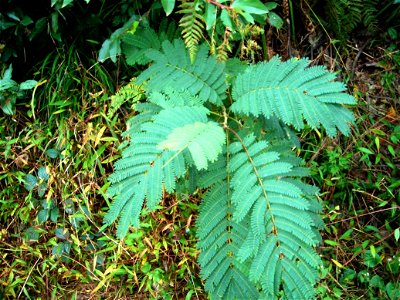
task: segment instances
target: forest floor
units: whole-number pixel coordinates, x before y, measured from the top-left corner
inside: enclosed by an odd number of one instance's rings
[[[102,219],[110,204],[105,194],[108,185],[107,178],[112,170],[112,164],[118,157],[126,119],[134,113],[127,104],[111,117],[107,116],[110,100],[115,88],[106,84],[108,73],[101,65],[82,66],[78,54],[70,50],[50,54],[52,63],[44,63],[37,70],[46,80],[34,103],[38,115],[32,115],[33,102],[19,104],[15,117],[0,116],[0,288],[0,299],[205,299],[196,259],[198,254],[195,242],[195,222],[199,200],[193,195],[171,195],[163,199],[159,210],[143,214],[142,229],[131,231],[123,242],[115,240],[115,227],[104,228]],[[359,103],[353,109],[357,121],[349,137],[339,136],[332,140],[319,131],[308,129],[299,135],[302,145],[299,152],[312,172],[311,181],[321,188],[320,200],[324,208],[323,217],[327,228],[322,233],[324,242],[319,248],[324,264],[321,274],[322,280],[317,288],[319,299],[400,299],[400,42],[388,36],[379,41],[354,38],[338,50],[330,43],[323,43],[311,50],[309,46],[288,47],[286,41],[279,51],[270,45],[269,54],[310,56],[313,64],[324,64],[329,70],[337,72]],[[46,97],[51,105],[44,106],[41,102]],[[26,183],[27,174],[31,174],[31,185]]]

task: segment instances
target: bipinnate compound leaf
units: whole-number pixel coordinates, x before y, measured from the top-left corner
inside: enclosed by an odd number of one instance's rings
[[[322,208],[317,199],[318,188],[301,181],[310,174],[293,150],[293,135],[287,135],[288,125],[300,130],[307,124],[314,128],[323,127],[331,137],[339,131],[348,135],[353,115],[344,105],[354,104],[354,98],[346,94],[344,84],[334,81],[335,76],[322,67],[309,67],[306,59],[292,59],[284,63],[276,56],[268,62],[249,66],[227,67],[208,55],[208,48],[202,45],[193,57],[189,54],[182,41],[164,41],[160,49],[150,49],[145,53],[153,63],[137,79],[136,84],[145,83],[148,101],[136,105],[137,114],[128,121],[128,128],[124,134],[129,140],[114,168],[107,194],[114,199],[103,221],[109,226],[118,219],[117,237],[123,238],[131,226],[140,226],[139,216],[144,205],[150,210],[155,209],[163,196],[176,191],[179,180],[202,196],[196,223],[199,254],[200,274],[211,299],[315,299],[314,286],[318,279],[318,271],[321,261],[314,248],[321,243],[320,230],[324,227],[320,215]],[[261,1],[237,1],[231,3],[245,18],[267,9]],[[194,1],[188,1],[186,15]],[[272,134],[278,127],[280,134]],[[229,83],[233,90],[227,90]],[[214,22],[210,16],[206,20]]]
[[[163,19],[160,23],[158,32],[151,28],[144,26],[138,25],[140,26],[133,31],[128,31],[122,38],[122,45],[123,53],[125,54],[127,63],[130,65],[140,64],[143,65],[147,64],[152,61],[146,55],[149,49],[160,50],[162,42],[166,40],[171,41],[179,36],[179,32],[175,23],[173,22],[167,22],[167,19]]]
[[[248,276],[248,265],[238,261],[235,255],[241,244],[245,242],[246,228],[243,223],[242,225],[232,221],[229,217],[232,213],[229,196],[229,187],[224,177],[218,178],[217,182],[204,196],[197,225],[201,225],[197,234],[199,239],[198,246],[201,250],[199,258],[202,278],[206,280],[205,289],[209,291],[212,299],[258,299],[262,296]]]
[[[127,63],[130,65],[141,64],[147,64],[150,60],[145,55],[146,51],[152,49],[159,50],[161,46],[160,38],[153,29],[149,28],[145,28],[133,33],[129,33],[124,36],[123,39],[124,44],[123,45],[124,53],[126,56]]]

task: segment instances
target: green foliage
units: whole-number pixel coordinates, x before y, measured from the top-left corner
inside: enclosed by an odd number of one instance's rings
[[[102,62],[109,58],[115,63],[117,60],[117,56],[121,54],[121,41],[124,34],[130,31],[135,31],[139,23],[137,20],[139,18],[134,14],[129,21],[125,23],[122,27],[113,32],[109,39],[107,39],[104,41],[100,50],[98,60]]]
[[[179,36],[179,31],[178,31],[174,22],[167,23],[165,18],[160,24],[159,29],[157,34],[152,28],[146,26],[140,27],[132,31],[128,31],[122,38],[122,45],[123,53],[125,54],[127,63],[130,65],[144,65],[150,62],[150,59],[144,54],[150,49],[159,50],[163,41],[167,40],[171,41]]]
[[[178,25],[182,27],[182,36],[185,42],[186,46],[189,50],[191,59],[195,59],[194,58],[198,43],[203,40],[202,36],[205,25],[204,20],[201,14],[202,9],[200,5],[200,1],[187,1],[182,3],[179,7],[178,13],[183,14],[183,16],[180,21]]]
[[[139,217],[144,199],[147,198],[147,206],[153,210],[161,199],[164,187],[168,192],[174,192],[176,184],[176,179],[185,175],[185,160],[193,161],[199,167],[207,167],[208,159],[215,159],[218,152],[215,148],[224,142],[224,136],[219,132],[216,124],[207,121],[208,110],[198,104],[197,99],[186,99],[187,94],[177,96],[173,93],[166,96],[175,100],[169,102],[164,95],[159,93],[155,93],[150,97],[152,105],[144,105],[138,109],[150,117],[146,119],[141,119],[126,133],[130,138],[130,146],[124,150],[122,157],[115,165],[117,171],[109,178],[113,185],[108,190],[109,195],[121,195],[113,204],[105,219],[106,224],[111,224],[123,212],[119,225],[117,235],[121,238],[125,236],[130,225],[139,226]],[[188,136],[184,144],[176,142],[176,129],[189,128],[185,125],[193,125],[195,132]],[[220,140],[210,140],[207,144],[211,149],[198,148],[198,141],[191,139],[211,133]],[[191,157],[185,157],[186,151],[190,152]],[[139,133],[135,127],[140,127]],[[122,189],[126,191],[121,194]]]
[[[176,5],[175,1],[166,1],[162,0],[161,4],[166,15],[170,15],[177,6],[175,13],[180,16],[179,25],[181,35],[189,52],[192,61],[198,49],[198,45],[205,40],[209,40],[211,45],[211,51],[219,54],[217,59],[226,60],[231,50],[231,46],[228,41],[232,35],[236,35],[235,39],[239,41],[245,39],[246,26],[257,23],[263,26],[267,20],[273,26],[279,28],[283,26],[283,20],[273,11],[278,5],[274,2],[263,3],[258,0],[239,0],[222,3],[202,0],[182,1],[181,5]],[[159,50],[161,43],[165,40],[172,41],[176,36],[177,31],[173,22],[166,27],[166,19],[162,19],[158,35],[148,27],[148,19],[134,14],[123,26],[112,33],[110,38],[103,42],[99,55],[99,61],[103,62],[109,58],[115,63],[116,57],[122,53],[126,55],[127,63],[131,65],[138,64],[145,64],[150,61],[144,53],[149,49]]]
[[[163,42],[160,50],[150,49],[146,56],[155,62],[137,77],[137,84],[144,82],[149,101],[136,106],[138,114],[129,121],[125,136],[129,138],[129,146],[123,150],[121,159],[114,164],[115,170],[109,178],[111,184],[107,194],[115,198],[103,221],[109,226],[119,217],[117,236],[124,239],[130,226],[140,227],[140,211],[144,204],[150,211],[155,209],[165,193],[173,193],[180,182],[189,180],[195,187],[205,191],[200,208],[200,215],[197,221],[201,274],[206,281],[205,288],[213,298],[277,298],[282,289],[287,298],[312,299],[321,261],[314,249],[321,241],[319,230],[324,226],[319,216],[321,208],[315,196],[318,189],[301,181],[309,173],[292,151],[292,141],[274,134],[266,135],[261,132],[270,131],[264,120],[275,118],[282,121],[281,128],[293,125],[296,130],[304,128],[303,117],[312,128],[323,127],[329,135],[334,136],[338,130],[349,135],[349,124],[353,122],[352,114],[341,104],[355,104],[354,99],[344,93],[345,87],[342,83],[334,82],[335,76],[322,67],[308,67],[308,61],[295,59],[283,63],[276,57],[267,63],[248,66],[233,74],[233,80],[226,81],[225,65],[208,54],[208,48],[202,44],[193,60],[181,40]],[[244,126],[250,119],[254,126]]]
[[[43,197],[47,189],[48,182],[49,178],[46,168],[42,166],[38,169],[37,176],[33,176],[32,174],[27,174],[25,178],[25,186],[28,191],[30,191],[37,187],[37,192],[39,197]]]
[[[59,214],[59,209],[55,206],[54,201],[50,200],[51,201],[43,200],[41,204],[42,206],[42,210],[39,211],[38,216],[38,223],[43,223],[50,219],[53,222],[57,222],[57,221]]]
[[[350,134],[347,124],[353,122],[353,116],[348,110],[341,106],[335,105],[337,103],[354,104],[354,98],[344,93],[346,87],[341,82],[332,82],[336,75],[327,72],[324,67],[318,66],[307,68],[308,59],[292,59],[282,64],[276,56],[267,63],[249,67],[244,74],[239,75],[235,82],[232,96],[236,102],[232,105],[232,110],[237,113],[258,116],[262,115],[268,118],[275,115],[286,124],[291,125],[298,130],[304,128],[303,117],[314,130],[321,124],[330,136],[335,136],[337,128],[346,135]]]
[[[359,0],[353,1],[346,0],[332,1],[328,0],[326,4],[326,12],[329,19],[328,23],[335,33],[337,37],[341,40],[346,39],[348,35],[357,25],[361,23],[362,19],[362,11],[364,7],[363,1]]]
[[[147,56],[154,61],[151,67],[142,72],[137,79],[138,85],[148,79],[146,86],[147,92],[156,91],[161,91],[168,87],[177,90],[186,89],[194,95],[199,94],[198,96],[201,101],[209,101],[220,106],[225,97],[226,84],[224,78],[224,69],[222,64],[217,64],[215,58],[207,54],[209,49],[204,45],[200,48],[195,60],[192,64],[190,56],[187,52],[183,43],[176,39],[173,44],[166,41],[162,44],[162,51],[156,51],[149,49]]]
[[[358,28],[366,28],[370,35],[378,32],[380,24],[388,23],[392,18],[398,18],[399,8],[395,6],[396,2],[391,0],[377,1],[379,0],[368,0],[364,1],[360,0],[340,0],[336,1],[332,0],[327,0],[318,2],[323,7],[325,14],[323,25],[334,34],[334,39],[341,44],[344,44],[353,32]],[[387,14],[386,10],[391,9],[391,13]]]
[[[5,70],[3,75],[0,81],[0,106],[5,114],[11,115],[15,113],[15,107],[17,98],[23,98],[25,95],[25,91],[32,89],[37,85],[37,81],[33,80],[28,80],[23,82],[19,84],[12,79],[12,65],[10,65],[7,70]]]
[[[232,98],[239,77],[257,79],[244,74],[255,70],[230,55],[251,61],[268,60],[272,52],[287,56],[283,31],[272,29],[282,25],[282,20],[272,17],[281,11],[281,6],[263,1],[198,1],[197,13],[204,19],[205,26],[195,52],[198,57],[202,42],[209,44],[211,52],[226,63],[222,72],[212,71],[215,76],[225,78],[224,90],[212,103],[202,91],[215,89],[211,80],[196,86],[197,99],[190,92],[168,87],[158,88],[155,80],[151,92],[146,87],[147,82],[163,74],[163,62],[156,63],[161,68],[139,85],[134,79],[154,61],[145,55],[149,48],[166,57],[162,42],[171,42],[182,33],[178,21],[186,14],[176,14],[182,1],[149,0],[93,1],[75,0],[39,1],[34,9],[29,1],[2,1],[0,16],[0,55],[2,61],[13,67],[12,79],[19,83],[31,78],[41,78],[33,97],[20,98],[14,116],[0,114],[0,298],[23,299],[105,298],[205,299],[204,285],[215,293],[225,292],[227,299],[261,297],[260,293],[274,288],[263,272],[273,273],[276,248],[284,249],[286,264],[291,250],[284,242],[297,241],[293,232],[289,236],[282,225],[276,235],[273,229],[257,226],[263,210],[256,217],[255,208],[264,205],[258,199],[248,211],[238,214],[243,205],[237,198],[249,191],[255,194],[254,173],[248,167],[269,170],[258,177],[263,181],[279,180],[296,184],[306,172],[292,152],[304,156],[310,168],[311,177],[301,179],[319,186],[326,226],[322,234],[323,246],[318,248],[321,259],[318,274],[322,279],[316,289],[316,298],[348,300],[363,298],[395,300],[399,298],[399,183],[400,130],[398,120],[399,77],[398,32],[399,1],[385,0],[372,7],[365,1],[378,25],[376,32],[369,30],[370,44],[356,57],[358,47],[365,37],[357,34],[356,40],[344,39],[351,45],[349,58],[358,57],[349,86],[358,98],[356,125],[349,138],[340,134],[334,139],[325,138],[325,129],[313,129],[303,112],[299,111],[303,130],[298,139],[282,118],[294,121],[278,106],[267,120],[262,113],[246,114],[231,110],[239,98]],[[175,193],[168,193],[164,188],[156,213],[142,208],[139,228],[128,233],[123,241],[113,240],[114,227],[100,226],[110,204],[105,193],[110,184],[107,178],[131,136],[169,105],[163,102],[178,101],[178,106],[190,98],[190,106],[208,109],[207,122],[196,122],[171,129],[156,150],[184,153],[186,173],[175,181]],[[275,221],[291,225],[280,213],[283,209],[303,215],[314,216],[320,214],[307,210],[310,205],[318,208],[314,197],[301,194],[302,199],[284,195],[296,207],[286,208],[288,202],[276,203],[275,191],[267,191]],[[122,27],[135,14],[137,19],[131,27],[110,39],[107,57],[112,55],[119,64],[97,63],[97,51],[114,30]],[[243,249],[254,233],[263,231],[270,233],[253,253]],[[254,165],[238,156],[245,150],[233,154],[232,145],[238,145],[251,151],[257,145],[262,153],[253,152]],[[277,298],[285,299],[285,289],[291,288],[291,274],[281,272],[287,285],[280,284]],[[295,15],[291,24],[296,30],[309,20],[306,15]],[[307,53],[308,42],[306,38],[299,44],[289,44],[296,53]],[[262,154],[271,155],[279,152],[279,159],[263,164],[257,160]],[[185,79],[204,78],[200,63]],[[363,33],[366,11],[362,10],[362,19],[350,33]],[[119,140],[126,119],[134,115],[128,122],[127,140],[121,144]],[[286,64],[276,60],[276,66],[262,67],[263,71],[272,68],[277,75]],[[223,143],[214,145],[210,133],[219,138],[222,131],[226,137]],[[293,97],[294,89],[289,87],[288,92],[278,91],[282,98]],[[312,266],[301,257],[299,263],[307,273]],[[326,1],[300,1],[302,6],[318,2],[324,10]],[[37,173],[45,165],[49,177],[47,181]],[[167,71],[177,78],[185,76],[172,68]],[[317,26],[308,37],[318,36],[322,28]],[[347,69],[332,57],[336,63],[329,68]],[[159,100],[142,104],[149,95]],[[277,236],[282,243],[280,247],[272,245]],[[272,214],[266,207],[264,220]],[[221,236],[207,228],[222,230]],[[309,232],[295,222],[296,229]],[[233,156],[239,166],[231,166]],[[205,62],[214,66],[214,58]],[[129,66],[119,56],[124,54]],[[270,94],[258,91],[263,98]],[[170,16],[166,23],[165,12]],[[325,27],[330,34],[333,28]]]
[[[12,0],[3,1],[3,9],[0,15],[0,31],[6,38],[1,41],[4,48],[0,53],[1,61],[8,62],[14,57],[20,56],[27,53],[21,52],[22,45],[35,45],[33,41],[40,40],[43,42],[47,37],[49,41],[63,42],[67,36],[64,30],[65,26],[64,22],[67,17],[72,19],[68,12],[77,8],[85,10],[90,0],[53,0],[44,4],[43,9],[33,10],[31,6],[21,3],[15,4]]]
[[[379,82],[383,72],[374,72],[355,77],[353,84],[359,103],[357,107],[357,121],[351,138],[337,138],[334,142],[313,134],[309,136],[303,135],[306,141],[303,145],[313,178],[325,193],[321,194],[324,205],[326,227],[323,236],[325,246],[321,252],[322,256],[328,258],[323,262],[324,267],[321,271],[322,280],[317,290],[319,299],[353,299],[362,294],[369,299],[392,299],[397,297],[399,276],[398,269],[399,262],[398,238],[400,234],[398,221],[400,197],[399,182],[399,132],[396,109],[396,98],[392,97],[394,81],[389,85],[374,87],[375,82]],[[392,72],[399,68],[392,56],[384,56],[381,67]],[[384,95],[388,101],[383,104],[378,99]],[[386,53],[387,49],[382,49],[378,57]],[[381,109],[370,109],[379,103]],[[383,95],[376,96],[377,91],[383,91]],[[309,138],[310,147],[306,146]],[[357,89],[363,87],[362,91]]]
[[[111,96],[111,101],[107,114],[108,118],[112,118],[120,107],[125,103],[130,100],[131,106],[133,103],[133,105],[140,101],[144,94],[143,90],[140,86],[135,83],[135,79],[132,79],[132,80],[120,89],[115,95]]]

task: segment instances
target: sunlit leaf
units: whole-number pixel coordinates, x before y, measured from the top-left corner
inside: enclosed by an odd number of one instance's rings
[[[220,18],[221,18],[221,20],[226,27],[233,28],[233,24],[231,18],[230,18],[228,13],[227,10],[222,10]]]
[[[99,52],[98,61],[103,62],[108,58],[109,58],[110,54],[110,44],[111,44],[109,39],[108,39],[104,41],[101,48]]]
[[[394,230],[394,235],[396,242],[398,242],[400,237],[400,228],[398,228]]]
[[[37,83],[37,81],[35,80],[28,80],[23,82],[22,82],[19,87],[22,90],[28,90],[34,88]]]
[[[162,5],[165,12],[167,16],[170,15],[173,10],[175,6],[175,0],[161,0]]]
[[[268,14],[269,20],[269,24],[270,22],[271,26],[276,27],[278,29],[280,29],[283,25],[284,21],[283,20],[280,16],[273,12],[269,12]]]
[[[268,10],[261,1],[257,0],[235,0],[231,6],[232,8],[243,11],[250,14],[264,14],[268,12]]]
[[[207,30],[211,29],[214,24],[216,20],[217,10],[216,6],[210,3],[206,3],[205,8],[204,20],[205,20],[207,26],[206,28]]]

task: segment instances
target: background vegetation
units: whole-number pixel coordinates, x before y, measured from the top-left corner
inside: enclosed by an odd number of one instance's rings
[[[199,275],[194,224],[198,211],[198,195],[178,193],[164,198],[157,212],[143,213],[141,229],[131,231],[123,242],[115,239],[115,227],[105,228],[101,223],[110,203],[105,193],[109,185],[107,178],[113,170],[112,163],[119,158],[124,143],[121,134],[125,129],[125,121],[135,113],[135,102],[142,100],[140,91],[131,95],[125,94],[133,90],[122,88],[141,72],[143,66],[133,63],[122,54],[124,45],[130,45],[120,37],[125,32],[145,23],[159,31],[164,20],[174,23],[178,36],[186,29],[180,1],[167,18],[163,1],[38,1],[34,8],[27,1],[3,1],[0,16],[0,52],[1,56],[0,117],[0,299],[61,299],[65,298],[86,299],[130,298],[137,299],[206,299]],[[321,188],[320,200],[323,205],[326,228],[322,233],[324,242],[319,250],[324,264],[317,292],[320,299],[400,299],[400,192],[400,124],[399,120],[400,92],[400,4],[396,1],[305,0],[301,1],[278,1],[266,19],[250,23],[237,35],[222,30],[210,35],[205,22],[198,41],[207,41],[221,61],[228,56],[252,62],[267,60],[277,53],[284,58],[305,56],[339,74],[359,103],[354,110],[357,120],[350,137],[339,136],[333,141],[326,137],[325,132],[307,129],[299,136],[301,143],[300,155],[312,171],[311,182]],[[185,39],[189,46],[197,41]],[[226,23],[220,15],[218,21]]]

